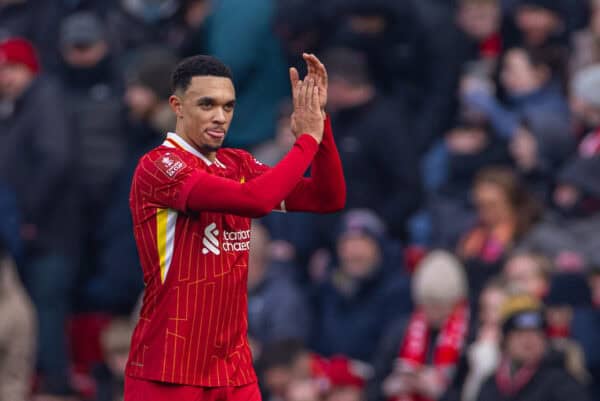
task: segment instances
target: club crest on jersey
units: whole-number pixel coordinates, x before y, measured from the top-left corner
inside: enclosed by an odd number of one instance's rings
[[[202,243],[204,247],[201,252],[206,256],[209,252],[219,256],[220,252],[219,245],[219,241],[217,237],[219,235],[219,231],[217,228],[216,223],[211,223],[205,228]]]
[[[170,178],[174,178],[178,173],[186,167],[186,164],[176,154],[168,152],[164,154],[159,158],[155,162],[158,168],[166,175]]]

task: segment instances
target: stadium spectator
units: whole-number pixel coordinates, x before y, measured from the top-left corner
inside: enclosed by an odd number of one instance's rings
[[[561,92],[560,75],[560,61],[552,61],[555,56],[541,50],[531,51],[514,47],[505,54],[501,70],[501,90],[505,93],[506,101],[504,105],[497,100],[497,93],[490,79],[484,72],[473,71],[466,73],[461,85],[461,96],[465,113],[485,116],[490,122],[494,132],[508,141],[510,153],[519,172],[540,198],[544,199],[548,197],[553,177],[559,167],[570,154],[575,146],[571,133],[568,106]]]
[[[291,382],[287,395],[287,401],[363,401],[365,384],[372,374],[372,370],[370,366],[366,364],[340,355],[327,359],[313,353],[310,356],[310,377],[306,379],[296,379]]]
[[[600,37],[600,2],[596,0],[589,0],[591,15],[590,14],[589,22],[586,28],[573,34],[572,39],[572,44],[573,50],[570,59],[570,70],[571,74],[575,74],[585,68],[600,62],[600,48],[598,40]]]
[[[401,270],[387,265],[383,253],[383,245],[385,241],[385,233],[383,224],[373,212],[365,210],[350,210],[342,218],[341,229],[337,238],[337,264],[328,280],[316,289],[315,300],[315,325],[313,330],[312,341],[315,351],[325,356],[329,356],[340,353],[366,362],[371,359],[382,332],[388,324],[409,311],[410,297],[407,278],[402,275]]]
[[[15,189],[20,207],[23,213],[21,235],[25,241],[26,259],[23,267],[24,281],[36,306],[39,319],[39,355],[38,364],[45,375],[48,391],[62,393],[69,392],[66,342],[64,328],[75,278],[74,258],[77,251],[77,214],[71,211],[77,210],[77,200],[68,182],[72,157],[72,139],[68,124],[63,95],[56,81],[45,75],[40,75],[40,66],[34,49],[30,43],[20,38],[12,38],[0,43],[0,96],[8,112],[2,118],[3,145],[0,151],[0,178]]]
[[[578,155],[585,158],[594,156],[600,154],[600,99],[597,95],[597,90],[600,86],[600,64],[596,64],[583,69],[574,75],[571,84],[571,108],[578,124],[580,129],[578,133],[583,137],[578,147]]]
[[[370,400],[387,399],[400,400],[407,396],[411,399],[419,397],[435,400],[442,399],[451,383],[465,348],[469,326],[469,309],[467,301],[468,292],[466,278],[460,262],[452,255],[444,251],[434,251],[424,258],[417,267],[412,283],[412,295],[416,308],[409,318],[403,318],[394,323],[385,334],[374,357],[375,376],[369,385],[368,395]]]
[[[426,209],[431,227],[431,242],[433,246],[450,247],[455,246],[461,234],[473,224],[473,214],[470,205],[469,191],[475,177],[483,168],[502,165],[510,165],[510,159],[505,141],[493,134],[488,123],[484,118],[472,116],[465,114],[445,136],[444,141],[429,154],[424,167],[425,185],[428,190],[427,208]]]
[[[465,119],[445,135],[445,143],[448,151],[447,182],[442,187],[441,191],[457,196],[465,197],[478,171],[493,165],[509,165],[509,159],[507,151],[506,142],[496,137],[485,120],[478,120],[474,119]]]
[[[77,151],[76,170],[79,174],[77,181],[81,193],[86,220],[98,215],[98,211],[105,207],[106,194],[117,171],[121,168],[126,152],[125,136],[121,133],[122,93],[122,78],[118,72],[113,59],[102,21],[95,14],[83,11],[66,17],[61,23],[59,40],[61,53],[61,63],[60,76],[65,92],[69,115],[77,140]],[[90,228],[97,224],[92,219],[85,225]]]
[[[505,283],[499,279],[493,279],[487,283],[482,292],[479,300],[480,304],[478,320],[476,329],[475,338],[466,351],[466,361],[467,365],[463,383],[455,391],[460,392],[460,400],[465,401],[474,401],[479,393],[481,386],[496,370],[500,357],[501,327],[501,318],[502,306],[508,295]]]
[[[249,148],[273,137],[275,133],[275,123],[280,102],[288,92],[289,87],[284,57],[279,40],[272,30],[276,2],[272,0],[224,0],[216,3],[210,17],[210,26],[206,33],[206,52],[218,58],[231,68],[234,78],[234,84],[237,89],[236,98],[236,116],[232,123],[227,142],[228,146]]]
[[[180,13],[182,21],[181,25],[182,33],[177,53],[183,57],[189,57],[195,55],[205,47],[207,24],[207,20],[211,13],[212,3],[207,0],[187,0],[182,2]]]
[[[122,108],[122,80],[116,68],[106,36],[105,27],[99,17],[89,11],[82,11],[65,17],[60,26],[59,41],[61,54],[58,71],[64,91],[70,126],[75,134],[74,145],[76,158],[73,169],[78,198],[81,203],[80,215],[82,230],[81,261],[78,265],[79,273],[78,283],[85,282],[97,267],[95,262],[97,259],[95,237],[107,204],[107,195],[117,172],[121,169],[126,153],[126,139],[121,130]]]
[[[488,117],[495,132],[502,137],[511,140],[511,152],[518,166],[526,172],[539,171],[548,175],[554,172],[559,164],[565,160],[574,145],[571,135],[569,106],[562,92],[562,60],[555,60],[555,56],[548,51],[538,50],[528,50],[524,48],[510,48],[503,57],[500,76],[501,88],[506,92],[506,105],[501,104],[491,92],[482,89],[481,85],[466,85],[463,89],[463,101],[468,105],[483,113]]]
[[[565,166],[556,178],[557,184],[552,197],[552,202],[554,206],[554,213],[549,214],[526,235],[519,246],[523,249],[529,249],[549,256],[558,270],[567,271],[579,271],[586,270],[589,266],[597,264],[600,258],[598,238],[595,234],[600,226],[600,180],[597,173],[600,166],[600,155],[589,158],[576,158]]]
[[[251,236],[251,249],[248,270],[248,323],[249,327],[248,332],[254,346],[253,355],[255,360],[260,353],[260,349],[267,344],[287,339],[307,340],[310,332],[311,317],[308,303],[302,291],[292,279],[290,270],[293,266],[271,262],[269,253],[270,241],[269,234],[264,227],[255,222],[252,227]]]
[[[36,332],[37,321],[34,307],[19,278],[12,258],[5,248],[0,247],[0,314],[3,320],[0,326],[0,401],[24,401],[29,399],[32,378],[35,370]]]
[[[169,76],[176,64],[176,58],[171,52],[163,48],[158,47],[144,49],[136,54],[127,71],[127,86],[124,98],[128,115],[124,124],[118,130],[128,145],[124,165],[119,171],[107,191],[111,196],[105,196],[107,204],[105,211],[99,216],[103,224],[95,231],[96,269],[90,273],[82,291],[80,301],[83,307],[89,310],[116,313],[121,315],[130,313],[143,287],[135,242],[131,233],[133,229],[128,199],[133,173],[139,159],[143,154],[161,143],[165,134],[174,128],[174,117],[170,111],[168,101],[171,91],[168,80],[163,77]]]
[[[134,326],[130,319],[122,318],[117,318],[106,327],[101,334],[101,345],[105,360],[105,363],[95,368],[94,375],[98,383],[96,391],[96,397],[94,401],[119,401],[123,400],[124,388],[125,368],[130,346],[130,341]]]
[[[270,344],[265,347],[257,364],[257,369],[261,383],[261,389],[263,392],[263,398],[267,401],[286,401],[288,393],[293,382],[299,380],[308,380],[311,376],[311,357],[310,352],[306,349],[302,343],[295,340],[284,340]]]
[[[112,47],[116,55],[126,57],[130,51],[149,45],[160,43],[175,50],[181,42],[181,29],[177,13],[181,6],[182,0],[168,0],[159,2],[152,0],[116,0],[108,10],[104,18]]]
[[[455,91],[460,71],[460,54],[450,50],[457,46],[458,36],[454,29],[451,5],[447,2],[426,0],[396,2],[385,0],[365,2],[359,0],[343,1],[336,0],[329,3],[330,15],[336,16],[331,22],[336,28],[329,42],[330,46],[349,47],[365,53],[373,76],[373,81],[379,90],[404,102],[410,111],[408,117],[419,116],[405,121],[412,125],[413,145],[419,154],[424,153],[440,135],[449,128],[456,105],[455,98],[444,95]],[[445,31],[445,35],[439,35],[439,31]]]
[[[417,150],[412,132],[410,130],[410,116],[407,110],[379,93],[368,74],[367,61],[362,53],[345,48],[328,49],[324,57],[329,73],[329,91],[328,98],[332,121],[336,128],[336,138],[348,183],[347,208],[371,208],[385,220],[392,236],[397,237],[402,236],[407,218],[416,210],[422,197]]]
[[[520,239],[529,231],[540,215],[539,205],[525,188],[514,173],[509,169],[492,167],[481,171],[474,180],[473,195],[477,216],[477,222],[475,226],[464,234],[457,248],[457,254],[464,261],[468,275],[472,306],[476,310],[476,301],[483,286],[489,279],[500,272],[503,260]]]
[[[502,39],[500,33],[502,15],[499,0],[458,0],[456,16],[456,23],[461,32],[459,51],[463,51],[462,64],[477,62],[483,62],[491,74],[496,62],[502,51]]]
[[[541,300],[546,296],[549,289],[551,276],[554,272],[553,266],[550,260],[545,256],[531,252],[520,251],[511,255],[506,262],[503,268],[503,276],[506,281],[506,285],[509,290],[514,293],[523,293],[535,298]]]
[[[517,32],[505,32],[509,46],[524,46],[530,48],[538,48],[554,46],[568,46],[569,42],[567,20],[567,16],[563,13],[567,7],[562,0],[516,0],[509,18]]]
[[[547,333],[552,346],[564,354],[567,369],[578,381],[589,385],[590,375],[587,369],[587,355],[592,356],[592,366],[598,362],[593,360],[595,350],[589,347],[592,341],[591,334],[600,328],[596,322],[595,311],[590,310],[591,300],[590,289],[586,281],[586,276],[580,273],[558,273],[553,276],[548,293],[544,299],[546,307],[545,311],[548,328]]]
[[[546,323],[540,303],[533,298],[523,295],[508,298],[503,307],[502,328],[503,336],[501,361],[493,377],[489,378],[483,386],[477,400],[482,401],[489,401],[511,399],[519,399],[531,401],[542,400],[589,400],[588,395],[584,386],[575,380],[563,367],[563,359],[552,353],[545,333]]]

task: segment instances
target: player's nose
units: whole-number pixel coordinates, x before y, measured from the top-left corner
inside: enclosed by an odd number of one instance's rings
[[[226,121],[226,114],[224,110],[221,108],[219,107],[215,109],[215,113],[213,115],[213,122],[215,123],[224,124]]]

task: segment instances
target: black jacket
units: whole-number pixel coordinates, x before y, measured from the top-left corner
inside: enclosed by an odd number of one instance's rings
[[[483,386],[477,400],[480,401],[585,401],[589,400],[589,396],[584,386],[579,383],[566,372],[563,368],[563,360],[552,357],[548,357],[543,361],[538,370],[526,385],[517,393],[511,396],[503,395],[500,391],[497,385],[495,376],[492,376]]]
[[[347,208],[372,208],[385,220],[392,236],[402,235],[406,219],[417,209],[422,198],[419,164],[415,141],[412,137],[407,114],[401,106],[379,97],[377,97],[365,104],[334,113],[332,117],[332,123],[335,128],[335,135],[347,182]]]
[[[0,179],[15,189],[19,205],[22,210],[23,222],[37,225],[38,233],[36,240],[29,244],[29,250],[59,250],[73,249],[73,240],[78,236],[76,231],[77,217],[75,213],[77,203],[69,181],[72,175],[71,167],[72,155],[72,138],[67,119],[63,95],[57,83],[47,77],[39,76],[14,105],[14,110],[1,121],[0,137],[2,144],[0,148]]]
[[[346,280],[344,275],[337,269],[329,280],[317,288],[315,296],[315,326],[313,332],[311,345],[316,351],[325,356],[343,354],[366,362],[370,361],[385,330],[389,324],[402,316],[407,315],[411,309],[410,288],[408,278],[402,275],[397,271],[390,271],[388,267],[382,265],[371,277],[356,281]],[[354,288],[346,293],[339,288],[347,286]]]

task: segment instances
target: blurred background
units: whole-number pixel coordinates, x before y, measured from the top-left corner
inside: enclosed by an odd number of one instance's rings
[[[0,401],[43,400],[122,400],[124,368],[143,284],[128,209],[129,184],[139,156],[161,143],[166,132],[175,128],[169,105],[169,74],[180,58],[200,53],[215,55],[233,69],[238,101],[227,145],[249,149],[262,162],[273,165],[291,148],[289,65],[304,70],[301,52],[315,53],[329,69],[329,112],[348,183],[347,211],[333,216],[274,214],[254,223],[249,274],[249,335],[265,401],[377,401],[600,400],[600,0],[0,0]]]

